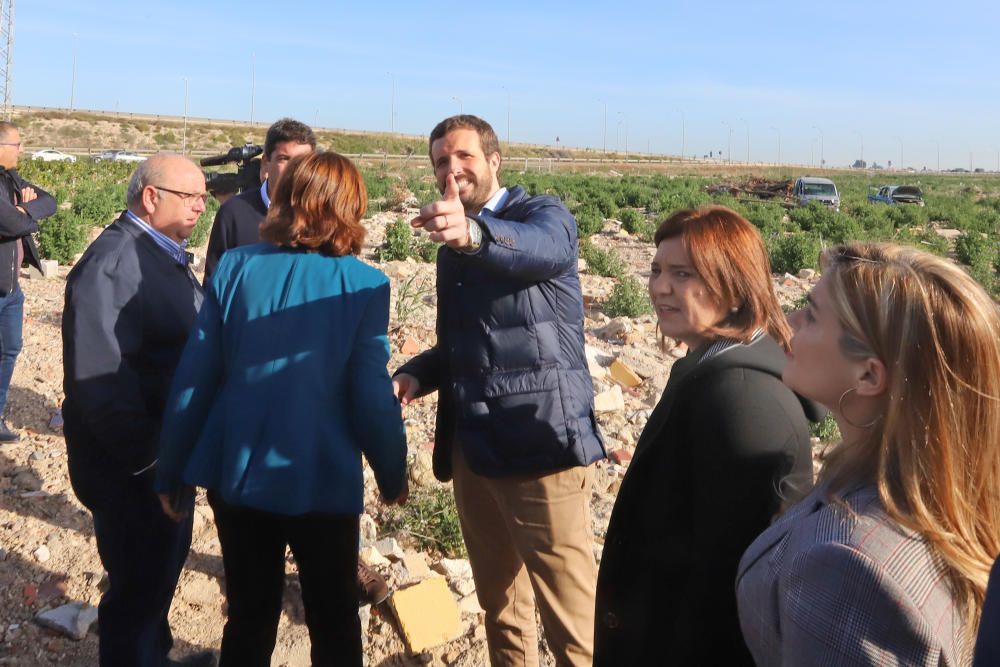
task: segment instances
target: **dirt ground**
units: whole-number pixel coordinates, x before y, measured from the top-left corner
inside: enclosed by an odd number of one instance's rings
[[[29,278],[26,270],[21,281],[26,294],[24,344],[10,391],[8,423],[23,434],[20,442],[0,446],[0,665],[95,665],[98,639],[94,629],[79,642],[42,628],[32,621],[37,612],[76,600],[96,605],[100,599],[103,570],[96,550],[90,514],[76,499],[69,484],[59,410],[62,399],[60,322],[67,267],[62,267],[55,279]],[[609,319],[600,312],[599,303],[609,293],[614,281],[584,273],[582,279],[587,304],[587,344],[604,355],[624,360],[645,379],[639,387],[624,391],[625,408],[598,415],[610,449],[630,451],[663,387],[673,357],[658,350],[652,315],[618,323],[618,333],[609,333]],[[210,511],[202,496],[196,507],[193,544],[170,614],[177,656],[219,645],[224,618],[223,574],[218,540]],[[366,221],[369,231],[365,259],[378,266],[392,278],[394,294],[391,339],[394,351],[390,371],[409,357],[397,352],[410,337],[423,349],[433,343],[434,299],[434,266],[410,261],[378,264],[371,249],[382,241],[384,225],[397,215],[383,213]],[[408,655],[389,611],[361,609],[368,665],[454,665],[470,667],[487,663],[481,613],[465,610],[460,637],[418,656]],[[293,560],[289,558],[286,595],[272,665],[294,667],[309,664],[309,645]],[[608,462],[599,465],[592,506],[597,556],[624,467]],[[609,222],[594,243],[614,248],[642,280],[653,248],[619,231],[617,223]],[[412,460],[426,462],[432,437],[434,401],[430,396],[405,413]],[[809,281],[784,277],[776,280],[783,299],[791,302],[802,294]],[[396,589],[407,583],[407,572],[397,564],[379,567]],[[365,508],[376,526],[382,514],[369,479]],[[400,284],[424,284],[427,292],[400,301]],[[411,485],[435,484],[420,467],[411,465]],[[596,380],[597,392],[613,388],[609,380]]]

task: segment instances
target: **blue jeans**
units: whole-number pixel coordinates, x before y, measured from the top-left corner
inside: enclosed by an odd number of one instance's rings
[[[22,336],[24,293],[18,285],[11,293],[0,298],[0,418],[2,418],[7,401],[8,392],[17,358],[22,348]]]

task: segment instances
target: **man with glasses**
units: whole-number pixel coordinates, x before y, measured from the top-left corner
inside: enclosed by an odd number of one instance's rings
[[[24,295],[18,283],[20,268],[24,261],[40,269],[38,251],[31,234],[38,231],[38,221],[55,213],[56,205],[54,198],[40,188],[22,179],[16,169],[23,148],[18,128],[10,122],[0,121],[0,442],[11,442],[19,440],[19,435],[10,429],[3,417],[14,367],[22,345],[22,331]]]
[[[227,200],[220,208],[215,218],[208,245],[205,270],[205,282],[206,286],[223,253],[228,249],[259,242],[259,227],[268,210],[275,186],[287,163],[294,157],[315,150],[316,139],[311,127],[291,118],[282,118],[270,126],[266,134],[261,165],[262,184],[259,188],[251,189]]]
[[[187,517],[179,524],[165,516],[153,486],[160,428],[171,378],[202,301],[202,289],[188,265],[187,241],[205,207],[207,196],[203,173],[192,161],[177,155],[156,155],[140,164],[127,187],[127,210],[91,244],[68,276],[62,326],[65,400],[63,406],[70,478],[77,497],[92,513],[98,550],[110,584],[99,605],[100,664],[145,667],[172,665],[211,665],[215,658],[209,651],[181,661],[168,660],[172,639],[167,617],[173,594],[191,543],[193,497],[177,500],[176,509]]]

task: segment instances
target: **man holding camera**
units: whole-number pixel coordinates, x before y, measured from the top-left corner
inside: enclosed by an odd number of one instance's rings
[[[266,135],[263,154],[260,167],[263,180],[260,188],[251,189],[229,199],[220,207],[214,221],[207,250],[204,284],[207,285],[218,262],[225,251],[232,248],[259,242],[259,226],[266,214],[278,179],[289,161],[296,156],[316,150],[316,138],[311,128],[303,123],[289,118],[282,118],[270,126]]]

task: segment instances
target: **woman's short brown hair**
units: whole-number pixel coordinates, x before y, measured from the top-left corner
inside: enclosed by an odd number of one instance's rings
[[[771,278],[768,254],[758,231],[751,223],[731,209],[721,206],[704,206],[694,209],[679,210],[661,222],[653,237],[656,245],[666,239],[679,237],[694,267],[711,297],[728,312],[726,319],[709,332],[716,336],[736,339],[747,343],[758,328],[762,328],[787,351],[792,332],[777,299]]]
[[[367,191],[363,178],[350,160],[334,152],[314,152],[296,157],[289,162],[277,184],[268,213],[260,229],[261,238],[279,246],[301,248],[334,256],[360,253],[366,229],[359,223],[367,208]]]

